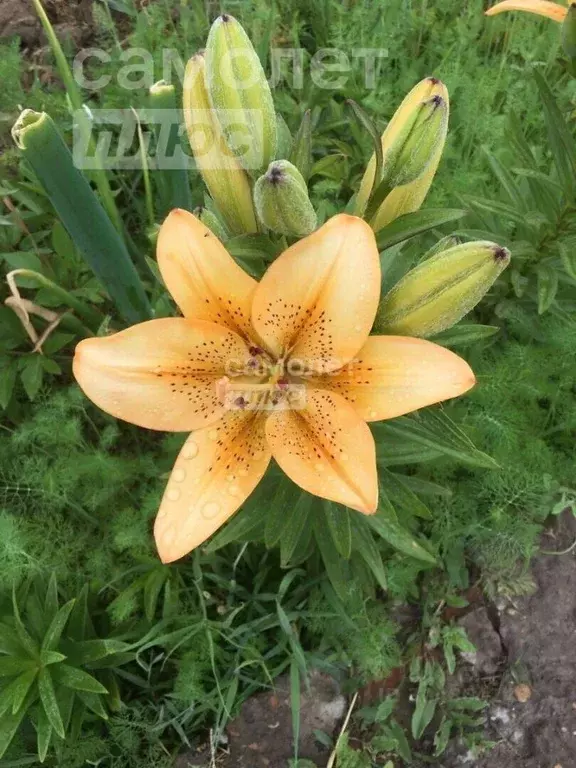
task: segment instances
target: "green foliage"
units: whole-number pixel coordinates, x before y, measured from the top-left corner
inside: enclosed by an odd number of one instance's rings
[[[379,132],[415,81],[432,73],[447,82],[452,102],[450,140],[427,207],[380,232],[385,287],[389,288],[447,231],[462,225],[465,236],[495,238],[512,249],[512,265],[475,316],[435,340],[464,354],[477,374],[479,386],[456,405],[375,425],[381,485],[379,514],[367,520],[336,505],[309,500],[274,470],[237,516],[193,557],[167,567],[157,562],[150,531],[162,488],[183,438],[163,437],[121,425],[91,407],[69,380],[72,349],[80,337],[114,327],[109,298],[91,275],[41,189],[11,151],[2,158],[2,199],[10,201],[0,218],[1,274],[24,268],[16,284],[37,306],[65,314],[38,352],[12,308],[0,307],[0,401],[6,419],[0,434],[0,624],[17,633],[11,586],[25,631],[9,651],[0,652],[0,667],[17,671],[0,679],[0,703],[9,688],[0,740],[15,735],[5,759],[33,764],[44,755],[57,768],[80,768],[88,763],[109,768],[167,768],[182,745],[198,745],[212,728],[214,745],[243,700],[289,669],[305,683],[305,672],[316,665],[362,682],[383,678],[413,659],[411,689],[417,699],[409,730],[395,719],[396,699],[386,699],[356,722],[368,747],[360,752],[346,735],[339,744],[337,768],[372,768],[395,754],[408,759],[415,742],[427,737],[428,760],[441,755],[451,734],[462,733],[476,748],[482,701],[449,698],[443,682],[468,644],[458,627],[431,618],[444,602],[459,601],[473,574],[489,589],[521,589],[545,517],[575,503],[572,434],[576,426],[574,214],[570,102],[575,93],[556,61],[558,30],[530,17],[483,19],[483,2],[401,3],[279,0],[274,9],[259,0],[237,8],[263,59],[271,43],[304,48],[304,88],[286,78],[273,96],[293,136],[309,109],[314,154],[309,157],[307,120],[291,157],[309,180],[310,194],[321,220],[344,208],[356,189],[374,142],[352,119],[346,98],[361,103]],[[109,3],[125,10],[121,35],[105,4],[95,4],[99,38],[111,49],[111,61],[93,66],[92,76],[111,75],[111,84],[99,94],[83,94],[93,106],[127,108],[127,96],[116,80],[123,48],[132,45],[153,52],[154,77],[128,94],[134,107],[147,104],[149,86],[162,77],[162,48],[175,48],[184,59],[203,45],[210,25],[202,4],[165,1],[134,10],[131,2]],[[151,277],[153,244],[144,173],[132,170],[111,177],[133,256],[158,316],[172,311],[160,285]],[[71,122],[61,89],[41,82],[42,69],[25,72],[31,87],[22,90],[23,60],[16,44],[2,45],[0,111],[15,119],[19,103],[51,114],[69,139]],[[347,82],[320,89],[310,76],[311,57],[319,47],[389,49],[378,63],[374,89],[363,87],[364,61],[353,59]],[[231,252],[258,277],[282,245],[263,235],[228,241]],[[113,641],[106,671],[73,654],[79,642],[69,625],[85,598],[89,642]],[[54,613],[76,599],[57,645],[32,673],[25,638],[41,646]],[[104,701],[99,712],[82,711],[78,675],[60,671],[68,666],[92,676],[111,693],[80,692]],[[420,609],[422,618],[409,645],[399,633],[395,609],[407,601]],[[194,204],[206,204],[198,176],[193,177]],[[50,322],[31,313],[32,326],[40,337]],[[112,685],[122,693],[123,708],[114,710]],[[556,83],[557,107],[541,78]],[[28,677],[32,680],[18,710],[12,713]],[[423,643],[435,650],[434,659],[422,658]],[[461,201],[472,211],[459,223]],[[77,736],[61,740],[59,715],[66,732]],[[128,643],[127,657],[113,643]],[[532,68],[542,75],[536,88]]]
[[[30,720],[36,732],[38,760],[43,764],[51,747],[59,753],[65,741],[73,742],[78,739],[84,721],[96,717],[107,719],[109,710],[121,707],[115,670],[135,658],[129,645],[112,637],[100,637],[94,624],[95,614],[89,614],[89,587],[84,587],[77,597],[62,604],[57,578],[53,575],[47,583],[40,579],[24,581],[18,590],[14,589],[10,605],[6,597],[0,608],[0,710],[2,714],[2,726],[0,730],[0,758],[6,753],[18,730],[25,726],[25,720]]]

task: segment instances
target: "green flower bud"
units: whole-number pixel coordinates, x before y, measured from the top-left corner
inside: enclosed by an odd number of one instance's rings
[[[277,146],[277,122],[272,96],[263,68],[248,36],[238,21],[231,16],[224,14],[217,18],[211,27],[206,46],[206,61],[207,85],[211,103],[216,112],[224,135],[228,145],[245,169],[255,173],[262,172],[276,156]]]
[[[230,238],[230,235],[227,231],[224,225],[216,215],[210,210],[202,206],[200,206],[193,210],[195,216],[202,221],[203,224],[208,227],[217,238],[224,242]]]
[[[563,49],[567,57],[571,60],[576,60],[576,2],[572,2],[568,10],[567,14],[562,25],[562,43]]]
[[[232,233],[237,234],[253,233],[258,231],[251,193],[249,177],[236,158],[226,145],[217,120],[210,104],[205,83],[205,62],[203,54],[195,54],[187,64],[183,93],[184,99],[184,115],[190,143],[198,169],[219,212],[226,222]]]
[[[491,242],[477,241],[454,246],[426,260],[408,273],[381,301],[374,328],[380,333],[421,337],[432,336],[454,325],[477,305],[510,261],[510,251]]]
[[[439,145],[444,142],[448,121],[448,106],[446,101],[441,95],[436,95],[422,103],[415,110],[391,148],[384,173],[391,187],[408,184],[423,176],[434,157]]]
[[[302,237],[311,233],[317,227],[317,219],[316,214],[308,196],[307,187],[303,177],[296,167],[286,160],[280,160],[270,164],[266,173],[257,180],[254,189],[254,199],[257,212],[260,219],[264,225],[273,231],[282,234]]]

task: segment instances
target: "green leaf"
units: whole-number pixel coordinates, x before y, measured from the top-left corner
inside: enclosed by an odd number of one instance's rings
[[[421,693],[419,690],[416,699],[416,704],[411,723],[412,736],[415,740],[419,740],[430,723],[436,711],[437,701],[434,699],[426,700],[425,690]]]
[[[397,750],[401,758],[409,764],[412,762],[412,752],[403,729],[396,721],[391,721],[387,726],[387,728],[397,743]]]
[[[333,539],[318,517],[314,522],[314,536],[328,576],[334,590],[340,599],[345,599],[349,592],[349,570],[348,561],[342,558],[335,546]]]
[[[78,697],[86,706],[90,710],[103,719],[108,721],[108,715],[103,704],[102,697],[99,695],[78,690],[76,693]]]
[[[573,244],[569,249],[563,242],[558,242],[557,245],[564,268],[569,276],[576,281],[576,248]]]
[[[0,758],[2,758],[8,748],[14,737],[27,711],[26,707],[22,706],[20,710],[15,714],[11,713],[7,714],[3,714],[0,718]]]
[[[314,498],[308,493],[303,491],[293,508],[282,534],[280,542],[281,556],[281,561],[283,568],[289,564],[296,549],[302,537],[302,529],[306,526],[312,526],[311,514]]]
[[[498,326],[493,326],[474,324],[459,324],[434,336],[429,339],[433,342],[449,348],[456,347],[468,346],[497,334],[500,330]]]
[[[16,714],[22,706],[35,680],[38,673],[38,668],[34,667],[23,673],[9,685],[10,692],[7,687],[3,693],[12,700],[12,713]]]
[[[168,577],[169,573],[168,568],[160,567],[154,569],[148,576],[145,582],[144,589],[144,601],[145,615],[149,622],[153,621],[160,593]]]
[[[107,690],[96,678],[82,670],[66,664],[61,664],[57,669],[55,675],[56,680],[63,685],[71,689],[96,694],[108,694]]]
[[[0,677],[10,677],[18,675],[22,672],[30,669],[31,665],[35,665],[34,661],[27,657],[22,658],[20,657],[0,657]]]
[[[53,572],[49,580],[46,594],[44,607],[47,617],[47,621],[52,621],[58,610],[59,603],[58,596],[58,589],[56,576]]]
[[[292,721],[293,743],[294,759],[298,761],[298,754],[300,739],[300,725],[301,703],[301,696],[300,673],[299,667],[295,660],[292,660],[290,667],[290,697]]]
[[[26,629],[21,619],[19,608],[17,602],[16,593],[13,589],[12,599],[14,622],[17,637],[22,647],[29,656],[37,659],[39,656],[39,648],[36,642],[32,638]]]
[[[64,727],[58,705],[51,675],[48,669],[44,668],[38,673],[38,688],[43,708],[52,727],[63,740],[65,736]]]
[[[67,633],[69,637],[76,641],[84,640],[88,633],[91,637],[94,633],[88,610],[88,599],[89,587],[86,583],[81,591],[72,610],[68,623],[68,628]]]
[[[5,364],[3,361],[0,369],[0,405],[4,410],[8,406],[11,400],[15,386],[18,369],[18,364],[16,360],[12,360]]]
[[[23,155],[29,163],[80,253],[106,289],[126,322],[135,323],[148,319],[151,314],[150,306],[142,283],[131,260],[125,244],[87,180],[74,164],[73,159],[54,122],[47,114],[27,111],[14,128],[14,135]],[[101,194],[106,192],[105,173],[104,180],[100,188]],[[112,197],[110,208],[114,208],[114,201]],[[81,101],[77,109],[82,112]]]
[[[356,553],[365,561],[381,589],[387,590],[387,581],[381,555],[375,542],[372,533],[367,524],[363,516],[355,515],[351,519],[353,535],[352,539],[353,545],[353,551]]]
[[[434,744],[435,748],[434,755],[439,756],[443,754],[448,744],[452,728],[452,721],[448,719],[444,716],[438,729],[434,737]]]
[[[548,133],[549,144],[558,174],[564,188],[569,197],[573,198],[576,173],[576,143],[551,90],[546,80],[535,67],[533,72],[544,106],[544,112]]]
[[[407,438],[414,442],[469,465],[490,469],[496,469],[500,467],[491,457],[475,448],[472,442],[462,430],[440,409],[428,409],[416,415],[405,416],[379,424],[373,425],[376,435],[386,436]]]
[[[37,733],[37,748],[39,761],[42,763],[45,761],[49,748],[52,735],[52,727],[44,711],[40,708],[39,708],[36,719],[35,725]]]
[[[388,495],[395,507],[405,511],[409,514],[425,519],[432,519],[432,513],[428,508],[416,495],[404,481],[404,478],[391,472],[383,467],[378,474],[385,485]]]
[[[278,482],[277,478],[268,474],[234,517],[226,525],[204,548],[207,553],[212,553],[233,542],[245,540],[249,540],[252,535],[260,534],[268,517],[270,506],[270,494],[274,494]]]
[[[42,651],[55,650],[59,643],[65,626],[76,601],[73,599],[60,608],[51,623],[44,638],[42,645]]]
[[[293,512],[296,502],[298,491],[294,484],[284,475],[279,481],[273,498],[270,503],[265,528],[265,545],[269,550],[278,544]]]
[[[459,219],[466,215],[467,211],[459,209],[427,209],[401,216],[376,233],[378,249],[382,251],[415,236],[431,230],[442,225]]]
[[[436,558],[419,544],[410,533],[400,525],[394,509],[386,493],[385,488],[381,487],[378,513],[366,517],[366,522],[384,539],[394,548],[404,553],[428,564],[437,564]]]
[[[69,660],[78,665],[91,664],[112,655],[125,652],[130,646],[124,642],[112,639],[94,639],[71,644],[70,649],[65,646]]]
[[[540,265],[537,270],[538,315],[541,315],[548,311],[552,305],[556,297],[558,289],[558,275],[555,269],[549,266]]]
[[[350,512],[346,507],[323,499],[322,506],[328,529],[331,535],[337,550],[341,556],[347,559],[350,557],[352,549],[352,537],[351,533]]]
[[[306,181],[309,179],[312,163],[312,149],[311,114],[310,110],[306,110],[304,114],[299,128],[294,140],[291,154],[289,159],[292,164],[296,166]]]
[[[366,131],[369,135],[372,141],[375,159],[375,169],[373,185],[367,198],[370,198],[372,192],[380,182],[382,176],[383,158],[382,139],[379,131],[374,123],[365,111],[353,100],[349,99],[347,103],[352,109],[356,118],[360,124]]]
[[[20,366],[20,377],[25,390],[30,400],[34,400],[39,391],[42,384],[44,369],[42,364],[43,358],[38,352],[31,356],[21,359]]]
[[[490,199],[469,196],[465,196],[463,200],[474,209],[488,212],[494,214],[500,219],[509,220],[521,225],[526,225],[529,221],[525,212],[503,202]]]
[[[449,499],[453,494],[452,490],[441,485],[424,480],[416,476],[410,475],[399,475],[395,475],[400,478],[403,483],[415,493],[425,496],[441,496]]]
[[[44,666],[47,666],[59,663],[63,661],[67,658],[64,654],[54,651],[47,650],[47,651],[41,650],[41,661]]]

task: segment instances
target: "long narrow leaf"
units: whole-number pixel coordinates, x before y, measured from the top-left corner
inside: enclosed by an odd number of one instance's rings
[[[88,264],[106,288],[124,319],[131,324],[150,318],[151,311],[145,291],[124,243],[85,178],[74,165],[72,156],[52,120],[47,114],[25,110],[13,128],[13,137],[44,188],[64,225]]]

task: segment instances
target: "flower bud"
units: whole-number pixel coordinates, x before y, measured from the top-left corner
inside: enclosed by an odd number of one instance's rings
[[[252,199],[249,178],[235,156],[230,152],[222,135],[216,116],[211,107],[205,83],[205,61],[202,54],[197,54],[190,59],[186,69],[184,87],[184,115],[188,134],[197,167],[218,210],[233,234],[253,233],[258,231]]]
[[[436,146],[423,173],[414,180],[395,187],[382,202],[370,223],[376,232],[400,216],[417,211],[424,201],[437,170],[442,154],[447,133],[449,112],[449,99],[447,90],[442,82],[434,78],[426,78],[415,86],[406,97],[390,121],[381,138],[385,170],[390,167],[392,149],[398,147],[399,138],[406,135],[408,129],[413,126],[422,103],[430,100],[437,96],[441,97],[445,103],[444,126],[437,138]],[[373,186],[376,167],[376,160],[374,155],[368,165],[360,186],[356,201],[355,211],[357,215],[363,216]]]
[[[307,187],[304,179],[296,167],[286,160],[280,160],[270,164],[266,173],[257,180],[254,190],[254,198],[257,212],[260,219],[265,226],[277,233],[301,237],[310,234],[317,227],[317,219],[316,214],[308,196]]]
[[[223,14],[214,21],[207,40],[206,53],[207,86],[211,103],[216,112],[228,146],[238,158],[245,169],[255,173],[262,172],[276,156],[277,144],[277,122],[271,91],[258,56],[241,24],[231,16]]]
[[[204,225],[208,227],[217,238],[224,242],[230,238],[230,236],[222,222],[220,220],[212,211],[205,207],[201,206],[194,209],[193,213]]]
[[[479,241],[458,245],[429,258],[408,273],[382,300],[378,311],[375,328],[379,333],[424,337],[432,336],[454,325],[477,305],[510,261],[510,251],[490,242]]]
[[[414,181],[422,176],[430,164],[440,143],[443,143],[447,132],[448,110],[447,102],[438,94],[425,101],[421,102],[399,136],[390,149],[386,162],[385,172],[389,179],[391,186],[401,186]]]
[[[572,2],[562,25],[562,44],[564,52],[568,58],[572,61],[576,60],[576,2]]]

